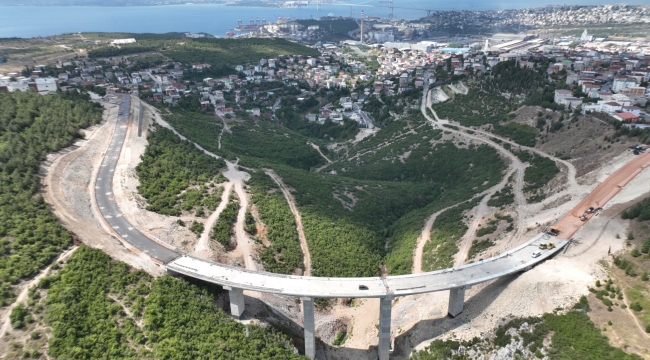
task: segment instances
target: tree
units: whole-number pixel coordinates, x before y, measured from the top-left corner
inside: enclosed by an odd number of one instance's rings
[[[630,309],[631,309],[638,312],[642,311],[643,309],[639,302],[637,301],[630,303]]]

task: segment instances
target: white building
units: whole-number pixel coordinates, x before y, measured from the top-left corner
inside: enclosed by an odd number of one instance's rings
[[[555,103],[559,104],[563,104],[564,100],[565,99],[574,97],[572,91],[568,90],[561,89],[559,90],[555,90],[554,101]]]
[[[37,78],[35,81],[37,89],[37,91],[41,94],[45,94],[53,92],[56,92],[59,88],[59,86],[58,79],[52,78]]]
[[[352,100],[350,97],[341,97],[339,101],[340,104],[344,110],[344,111],[348,110],[352,110],[353,105]]]
[[[614,79],[612,87],[612,90],[617,92],[630,87],[636,87],[637,85],[636,81],[635,79],[630,77],[622,76],[623,77],[618,77]]]
[[[133,38],[129,38],[125,39],[116,39],[111,42],[111,44],[115,45],[128,44],[132,43],[136,43],[136,40]]]

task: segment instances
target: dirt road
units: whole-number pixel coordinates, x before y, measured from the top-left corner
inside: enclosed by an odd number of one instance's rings
[[[609,176],[604,182],[599,185],[585,198],[568,213],[554,225],[561,231],[557,238],[564,239],[570,239],[580,227],[586,223],[578,218],[590,207],[598,208],[603,206],[611,199],[638,174],[650,165],[650,152],[639,155]],[[595,213],[587,215],[587,221],[593,217]]]
[[[314,148],[314,149],[318,151],[318,152],[328,163],[332,163],[332,162],[328,157],[323,154],[319,146],[311,142],[307,142],[307,144]]]
[[[235,227],[235,234],[237,245],[233,252],[240,252],[243,258],[246,269],[253,270],[258,270],[253,257],[253,253],[252,242],[244,230],[245,226],[245,214],[248,207],[248,200],[242,184],[250,178],[250,174],[238,170],[236,164],[226,161],[228,168],[223,174],[226,178],[230,180],[230,184],[239,198],[240,206]]]
[[[517,170],[513,169],[506,174],[501,182],[486,191],[487,192],[479,204],[474,210],[474,216],[465,234],[460,242],[459,250],[455,256],[454,266],[459,266],[465,263],[467,259],[468,253],[471,247],[472,243],[476,236],[476,232],[483,217],[489,213],[489,209],[487,203],[496,192],[502,190],[507,185],[510,175]]]
[[[295,218],[297,230],[301,248],[303,253],[303,263],[305,271],[303,275],[306,276],[311,276],[311,261],[309,249],[303,227],[302,220],[295,201],[292,194],[279,176],[271,169],[265,169],[265,173],[273,179],[280,188]]]
[[[527,204],[523,193],[524,179],[524,175],[525,167],[519,158],[499,144],[493,141],[487,136],[480,136],[473,134],[466,133],[467,129],[478,133],[477,131],[459,126],[457,127],[465,131],[457,130],[442,126],[445,122],[439,118],[436,112],[430,106],[431,99],[429,90],[425,87],[423,99],[421,103],[421,112],[433,127],[437,127],[458,135],[467,138],[484,143],[494,148],[511,161],[510,165],[516,173],[513,189],[516,204],[517,222],[515,238],[523,232],[525,218],[523,208]],[[435,119],[431,118],[427,112],[427,107],[431,112]],[[575,167],[573,174],[575,178]]]
[[[413,261],[413,269],[412,273],[417,274],[422,272],[422,258],[424,245],[429,241],[430,237],[431,230],[436,218],[443,212],[452,208],[459,204],[456,204],[445,208],[433,214],[426,220],[425,225],[422,231],[420,236],[418,237],[416,247],[414,252]]]
[[[498,191],[502,190],[508,182],[508,179],[515,170],[511,169],[504,177],[500,183],[480,193],[473,196],[472,199],[479,197],[483,197],[481,203],[475,207],[475,211],[474,220],[465,235],[461,241],[454,266],[460,266],[465,260],[475,234],[478,224],[483,216],[488,213],[487,201]],[[460,203],[445,208],[431,215],[426,221],[420,236],[417,240],[417,244],[414,252],[413,261],[413,269],[412,273],[422,273],[421,265],[424,245],[429,241],[432,227],[435,220],[441,213],[454,207],[460,204]]]
[[[215,210],[208,218],[204,226],[204,230],[194,250],[194,254],[193,255],[201,257],[201,258],[210,259],[210,245],[209,247],[210,239],[210,234],[214,225],[218,219],[220,214],[225,208],[228,203],[233,184],[229,182],[225,184],[223,193],[221,197],[221,201]]]

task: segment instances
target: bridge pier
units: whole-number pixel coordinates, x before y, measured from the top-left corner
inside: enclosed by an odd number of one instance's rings
[[[311,359],[315,359],[315,354],[316,346],[315,342],[314,313],[314,305],[313,298],[307,297],[300,297],[303,307],[304,329],[305,352],[305,356]]]
[[[380,298],[379,323],[379,333],[378,356],[379,360],[389,360],[390,349],[391,341],[391,320],[392,304],[393,296],[388,296]]]
[[[463,310],[464,306],[464,301],[465,291],[471,287],[460,287],[458,288],[454,288],[450,289],[448,309],[448,316],[455,317],[460,314]]]
[[[245,304],[244,300],[243,289],[226,286],[222,287],[229,292],[229,297],[231,313],[232,316],[238,319],[240,319],[245,309]]]

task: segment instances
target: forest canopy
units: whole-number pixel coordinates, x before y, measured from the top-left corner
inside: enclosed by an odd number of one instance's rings
[[[71,234],[63,228],[44,202],[42,196],[37,195],[40,185],[37,173],[40,164],[48,154],[70,145],[80,136],[79,129],[97,123],[101,120],[102,106],[87,101],[85,97],[60,94],[40,95],[34,92],[0,93],[0,307],[8,303],[15,297],[11,285],[32,277],[71,244]]]
[[[95,359],[112,358],[135,359],[304,359],[293,351],[293,347],[288,337],[270,326],[244,325],[235,321],[215,305],[221,290],[219,286],[203,283],[193,284],[187,281],[166,276],[155,279],[141,270],[135,271],[122,262],[115,261],[102,251],[83,246],[75,251],[61,271],[42,280],[38,286],[47,290],[45,301],[45,321],[53,328],[48,350],[50,356],[61,359]]]

